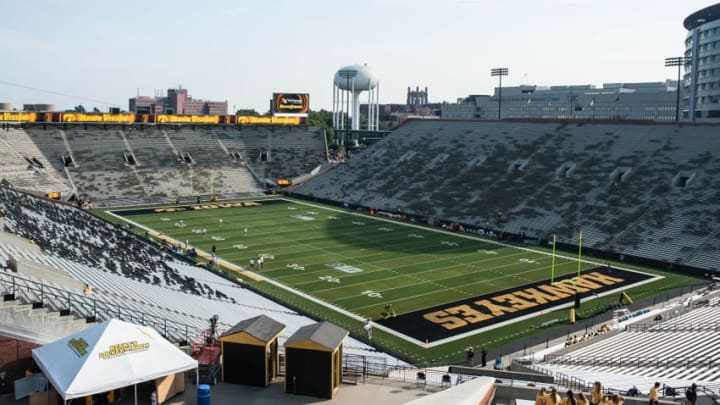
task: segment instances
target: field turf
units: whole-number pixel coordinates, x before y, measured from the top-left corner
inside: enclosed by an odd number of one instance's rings
[[[260,274],[360,316],[377,318],[387,303],[391,303],[398,314],[481,295],[550,278],[552,257],[548,254],[496,244],[473,237],[395,222],[339,210],[297,202],[278,200],[256,206],[128,215],[122,214],[128,219],[209,253],[215,245],[218,257],[245,267],[261,255],[265,256],[263,269],[251,268]],[[557,256],[554,276],[576,273],[577,259]],[[582,270],[594,267],[591,263],[582,263]]]

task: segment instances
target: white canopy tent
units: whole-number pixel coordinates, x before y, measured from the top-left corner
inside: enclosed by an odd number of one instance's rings
[[[197,368],[198,362],[176,347],[151,328],[112,319],[33,350],[32,354],[35,361],[48,379],[65,401],[129,386]],[[137,390],[134,401],[137,405]]]

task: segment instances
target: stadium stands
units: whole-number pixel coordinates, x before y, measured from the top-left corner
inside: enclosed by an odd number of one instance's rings
[[[28,303],[42,303],[48,308],[55,311],[70,310],[75,316],[103,320],[114,317],[151,325],[175,342],[188,341],[206,328],[210,317],[215,314],[219,315],[221,328],[227,328],[242,320],[264,313],[289,326],[281,337],[282,342],[299,328],[314,321],[215,274],[172,258],[128,232],[72,207],[55,204],[0,187],[0,204],[5,210],[5,229],[20,237],[0,236],[0,262],[4,263],[11,257],[17,257],[46,266],[92,286],[92,293],[86,293],[29,273],[0,271],[0,293],[14,295]],[[378,358],[387,364],[403,364],[396,359],[350,338],[344,347],[347,353]]]
[[[717,215],[720,159],[714,151],[720,147],[710,127],[619,123],[538,123],[417,120],[409,122],[347,162],[310,180],[296,191],[303,195],[447,220],[548,240],[556,233],[560,242],[577,244],[579,228],[583,230],[583,245],[603,250],[711,269],[720,269],[720,256],[714,253],[720,245],[720,219]]]
[[[71,188],[64,179],[64,174],[55,167],[51,165],[49,161],[39,149],[23,131],[11,128],[0,132],[0,176],[0,180],[15,188],[32,192],[44,194],[55,192],[67,193]]]
[[[572,346],[557,355],[548,355],[542,363],[536,364],[535,368],[549,374],[560,374],[571,375],[588,382],[599,380],[612,389],[626,391],[633,386],[648,387],[655,381],[662,381],[665,385],[673,387],[686,387],[693,383],[712,387],[716,387],[720,381],[720,355],[716,348],[720,340],[718,320],[720,316],[720,302],[717,291],[707,291],[684,302],[685,307],[668,307],[669,315],[679,314],[671,319],[663,321],[655,320],[645,324],[627,325],[626,330],[609,335],[605,338],[593,339],[591,344],[581,345],[576,349]]]
[[[202,195],[255,195],[261,193],[267,181],[274,182],[278,178],[294,178],[305,174],[327,161],[327,148],[322,130],[308,127],[273,127],[137,126],[95,126],[91,125],[45,126],[37,125],[3,131],[2,140],[20,143],[29,151],[21,156],[38,157],[56,182],[67,185],[61,188],[45,186],[38,180],[29,184],[18,174],[28,172],[19,154],[7,154],[3,169],[15,173],[8,179],[14,187],[30,190],[66,191],[73,186],[79,194],[88,196],[92,201],[109,203],[132,199],[142,199]]]

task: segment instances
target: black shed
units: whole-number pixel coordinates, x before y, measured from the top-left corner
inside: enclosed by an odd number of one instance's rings
[[[300,327],[285,343],[285,392],[290,393],[332,398],[341,381],[342,363],[342,346],[344,339],[348,336],[348,331],[328,322],[324,322]]]
[[[262,386],[268,386],[278,372],[278,336],[285,329],[285,325],[263,315],[239,322],[220,336],[222,359],[222,380],[229,383]]]

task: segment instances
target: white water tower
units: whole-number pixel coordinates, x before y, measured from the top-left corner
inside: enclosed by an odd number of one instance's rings
[[[368,91],[368,121],[367,130],[378,130],[379,103],[379,80],[373,71],[365,65],[354,65],[341,68],[335,73],[333,91],[333,128],[341,130],[345,129],[360,130],[360,93]],[[348,126],[347,120],[352,120]]]

